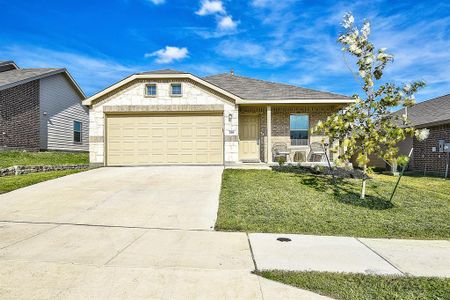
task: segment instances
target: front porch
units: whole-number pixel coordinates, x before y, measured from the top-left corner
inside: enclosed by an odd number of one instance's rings
[[[271,166],[275,159],[274,151],[280,147],[285,149],[283,153],[287,156],[289,163],[310,165],[313,164],[323,164],[323,161],[314,161],[311,156],[311,143],[321,143],[328,140],[325,136],[310,133],[310,129],[314,127],[319,120],[324,120],[330,115],[341,108],[343,105],[329,104],[316,104],[312,105],[302,104],[294,104],[288,105],[240,105],[238,120],[239,163],[265,163]],[[328,153],[332,159],[332,153]]]

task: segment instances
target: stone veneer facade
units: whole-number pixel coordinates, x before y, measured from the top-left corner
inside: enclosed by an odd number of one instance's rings
[[[0,91],[0,148],[7,149],[22,149],[35,151],[39,150],[40,146],[39,134],[40,130],[39,112],[40,108],[39,103],[39,80],[35,80],[30,82],[6,89]]]
[[[209,106],[215,108],[219,105],[223,106],[224,130],[224,140],[225,162],[234,162],[238,161],[238,109],[231,99],[227,99],[223,96],[219,96],[216,92],[200,86],[195,82],[187,79],[173,80],[164,79],[152,80],[143,79],[133,81],[121,87],[120,89],[105,95],[92,105],[90,112],[89,136],[90,144],[90,162],[93,164],[103,164],[105,159],[104,155],[104,135],[105,111],[120,110],[120,106],[127,106],[126,110],[132,106],[138,107],[141,113],[144,106],[162,106],[158,111],[172,111],[178,107],[182,106],[187,109],[192,106],[193,110],[203,107],[207,110]],[[171,96],[169,91],[171,83],[182,83],[182,96]],[[150,83],[157,83],[157,96],[145,96],[145,85]],[[228,119],[231,114],[231,121]]]
[[[180,110],[193,112],[197,111],[202,112],[209,109],[217,112],[217,106],[223,111],[224,133],[224,149],[225,163],[232,163],[239,162],[239,130],[238,126],[239,114],[260,114],[260,135],[261,139],[260,156],[261,161],[268,162],[267,129],[267,106],[263,105],[253,106],[240,106],[235,104],[233,100],[190,79],[137,79],[101,97],[92,104],[90,111],[89,135],[90,145],[90,164],[104,164],[105,158],[104,132],[105,114],[116,112],[126,113],[145,112],[175,112]],[[290,125],[289,116],[293,113],[305,114],[309,115],[311,129],[319,120],[323,120],[342,106],[337,105],[323,104],[293,104],[291,105],[272,105],[272,143],[283,142],[290,146]],[[182,96],[170,96],[170,83],[182,83]],[[157,83],[157,96],[145,96],[145,84]],[[320,135],[311,135],[310,142],[320,142],[324,137]],[[295,146],[294,149],[309,151],[309,146]]]

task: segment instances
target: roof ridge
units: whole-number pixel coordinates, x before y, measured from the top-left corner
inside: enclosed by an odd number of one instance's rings
[[[439,100],[441,99],[439,98],[443,98],[449,96],[450,96],[450,92],[449,94],[442,95],[437,97],[425,100],[414,104],[414,106],[425,104],[427,104],[434,101]]]
[[[226,73],[220,73],[218,74],[205,77],[204,78],[212,77],[216,76],[220,76],[224,75],[228,77],[237,77],[245,79],[248,79],[264,83],[268,83],[277,85],[281,85],[289,87],[297,88],[302,89],[306,91],[309,91],[317,93],[325,93],[333,95],[342,96],[343,96],[351,98],[353,97],[349,96],[332,92],[319,90],[315,89],[307,88],[301,86],[290,84],[268,80],[265,80],[251,77],[238,75],[235,74],[231,75],[230,73],[224,72]]]

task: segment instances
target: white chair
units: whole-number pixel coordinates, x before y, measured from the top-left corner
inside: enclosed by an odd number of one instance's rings
[[[276,162],[278,157],[284,157],[286,162],[290,162],[290,152],[288,148],[286,143],[282,143],[278,142],[280,143],[274,143],[272,146],[273,161],[275,161]]]
[[[308,157],[308,161],[313,162],[326,162],[326,153],[324,148],[322,144],[317,142],[314,142],[310,144],[310,151]],[[319,158],[318,159],[318,160],[315,159]]]

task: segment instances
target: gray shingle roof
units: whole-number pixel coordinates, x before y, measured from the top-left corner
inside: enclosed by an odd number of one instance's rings
[[[286,84],[278,83],[240,76],[232,75],[228,73],[227,73],[204,77],[204,80],[244,99],[259,100],[275,100],[298,99],[312,99],[316,100],[325,99],[350,99],[350,97],[333,93],[314,90]]]
[[[35,69],[16,69],[3,72],[0,72],[0,89],[4,89],[9,87],[47,76],[65,71],[65,69],[47,68],[43,68],[39,69],[37,68]]]
[[[429,100],[415,104],[414,106],[407,109],[407,113],[409,121],[415,126],[437,125],[440,124],[450,123],[450,94],[442,96]],[[395,114],[402,115],[405,113],[405,109],[403,108],[395,112]]]
[[[160,69],[162,70],[146,71],[148,72],[137,73],[138,75],[153,74],[189,74],[186,72],[170,69]]]

